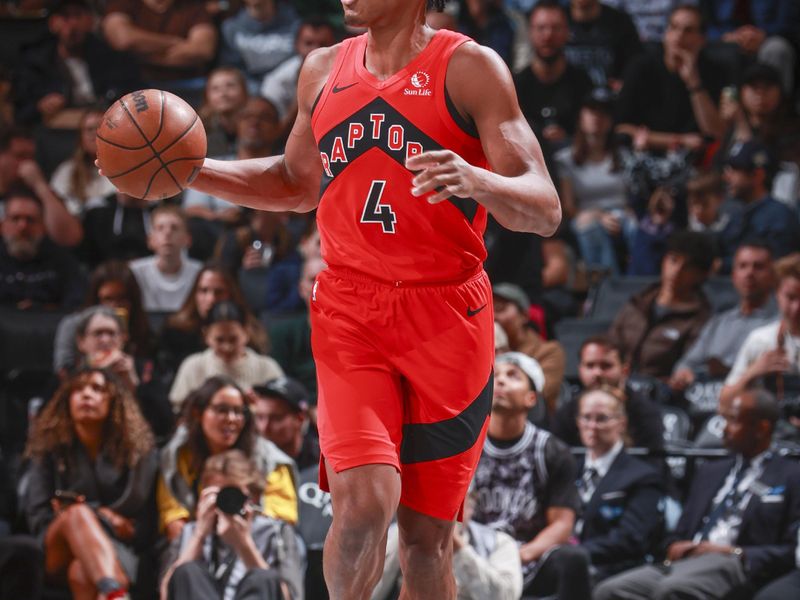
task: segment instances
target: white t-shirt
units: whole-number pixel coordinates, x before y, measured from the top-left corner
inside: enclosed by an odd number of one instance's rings
[[[56,169],[51,178],[50,184],[54,191],[64,200],[65,206],[71,215],[80,217],[91,208],[102,206],[106,204],[105,197],[117,192],[115,187],[107,177],[100,176],[95,166],[90,167],[90,178],[86,186],[86,202],[81,200],[70,192],[72,175],[75,169],[75,161],[71,159],[60,164]]]
[[[183,258],[181,269],[176,274],[166,275],[157,269],[157,256],[150,256],[130,261],[130,267],[141,289],[143,303],[145,311],[164,312],[175,312],[180,308],[188,295],[202,266],[200,262],[187,257]]]
[[[574,163],[572,147],[567,147],[557,152],[554,157],[559,169],[560,176],[569,179],[572,184],[575,197],[576,207],[580,210],[594,209],[599,210],[625,209],[628,204],[628,198],[626,178],[623,170],[613,171],[613,162],[610,156],[597,163],[586,161],[581,166]]]
[[[734,364],[725,381],[726,385],[733,385],[740,379],[748,367],[764,353],[777,348],[777,340],[780,324],[779,320],[753,330],[746,338],[738,353]],[[787,357],[792,366],[789,371],[795,374],[799,372],[798,365],[800,358],[800,337],[792,336],[787,333],[784,340],[784,348]]]

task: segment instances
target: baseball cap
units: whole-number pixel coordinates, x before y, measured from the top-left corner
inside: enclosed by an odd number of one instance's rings
[[[493,286],[493,295],[513,303],[520,309],[523,314],[527,316],[530,310],[531,302],[529,298],[522,288],[512,283],[500,283]]]
[[[759,168],[763,168],[769,171],[772,165],[772,157],[768,148],[764,145],[756,141],[750,140],[751,141],[738,142],[732,146],[727,159],[726,164],[734,169],[740,170],[751,171]]]
[[[607,112],[613,112],[615,100],[615,95],[608,87],[596,87],[583,98],[581,103],[581,107],[594,108],[606,111]]]
[[[516,366],[526,374],[531,382],[533,390],[538,393],[542,393],[545,383],[545,376],[539,363],[533,358],[521,352],[508,352],[497,356],[495,360],[498,363],[510,363]]]
[[[781,87],[782,83],[780,74],[773,66],[762,63],[755,63],[747,68],[744,72],[742,78],[742,85],[747,85],[759,82],[768,83]]]
[[[308,392],[300,382],[288,377],[283,376],[269,380],[262,384],[253,386],[253,391],[260,396],[278,398],[285,401],[293,411],[300,412],[307,409],[309,405],[308,398]]]

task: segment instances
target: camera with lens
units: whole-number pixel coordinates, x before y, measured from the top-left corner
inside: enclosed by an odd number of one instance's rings
[[[247,513],[245,507],[247,500],[247,496],[238,487],[232,486],[227,486],[220,489],[217,495],[216,503],[216,507],[223,512],[232,516],[238,515],[246,518]]]

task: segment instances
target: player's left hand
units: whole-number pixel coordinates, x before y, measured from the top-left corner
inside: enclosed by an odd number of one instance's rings
[[[448,150],[426,152],[410,157],[406,162],[406,168],[412,171],[420,171],[413,179],[411,193],[415,196],[422,196],[431,192],[436,192],[427,198],[428,203],[435,204],[454,196],[465,198],[470,198],[474,197],[478,184],[477,169],[453,152]]]

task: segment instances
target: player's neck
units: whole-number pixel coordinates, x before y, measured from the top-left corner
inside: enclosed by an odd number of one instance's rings
[[[369,72],[379,80],[384,80],[389,78],[409,64],[415,57],[425,49],[436,32],[422,23],[415,21],[384,27],[373,27],[369,29],[365,62],[365,66]]]
[[[513,415],[500,414],[493,412],[490,421],[489,427],[487,432],[490,437],[497,440],[510,440],[517,439],[524,433],[527,420],[527,413],[521,413]]]

